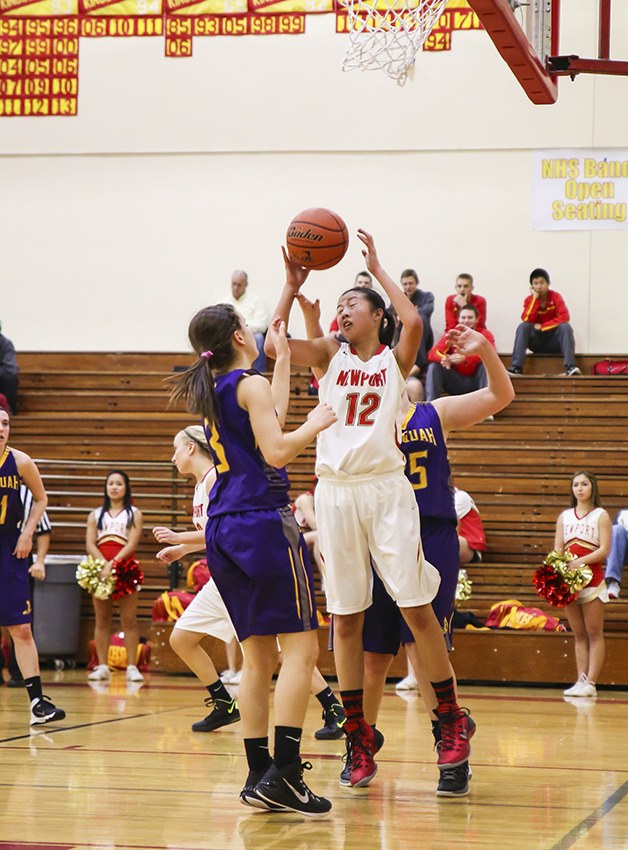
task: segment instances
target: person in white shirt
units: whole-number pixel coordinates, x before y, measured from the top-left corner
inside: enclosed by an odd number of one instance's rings
[[[232,273],[231,286],[231,296],[226,298],[225,302],[235,307],[244,318],[245,322],[254,333],[258,351],[258,357],[253,364],[253,368],[261,372],[266,370],[266,356],[264,352],[264,342],[269,323],[268,312],[262,299],[248,289],[248,274],[242,270],[237,270]]]

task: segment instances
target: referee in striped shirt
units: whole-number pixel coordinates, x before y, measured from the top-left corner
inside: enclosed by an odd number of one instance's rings
[[[31,604],[33,604],[34,593],[33,591],[34,579],[45,580],[45,560],[49,550],[52,527],[48,516],[45,511],[34,531],[36,543],[36,561],[31,554],[30,558],[29,573],[31,577]],[[10,648],[8,666],[10,677],[7,683],[9,687],[24,687],[24,681],[17,663],[13,644],[11,641]],[[20,495],[23,507],[23,518],[19,528],[28,521],[33,505],[33,496],[30,490],[22,483],[20,490]],[[2,658],[0,654],[0,664],[2,664]]]

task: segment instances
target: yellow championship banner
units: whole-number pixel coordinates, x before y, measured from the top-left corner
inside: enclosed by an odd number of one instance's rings
[[[347,33],[347,15],[337,0],[38,0],[0,0],[0,117],[22,117],[75,116],[78,110],[79,48],[80,38],[137,37],[164,36],[166,57],[191,57],[194,37],[285,35],[304,35],[307,15],[332,14],[336,15],[336,33]],[[450,51],[453,31],[481,29],[480,21],[465,0],[451,0],[424,45],[423,51]],[[374,0],[377,9],[387,9],[385,0]]]

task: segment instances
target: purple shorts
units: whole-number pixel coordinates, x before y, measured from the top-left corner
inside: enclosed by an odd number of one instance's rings
[[[449,649],[451,646],[453,612],[459,568],[459,543],[455,524],[427,518],[421,518],[421,537],[425,558],[436,567],[441,577],[441,583],[437,594],[431,604],[442,629]],[[382,654],[397,654],[400,644],[414,642],[414,638],[394,601],[388,595],[378,576],[374,572],[373,597],[373,605],[366,611],[363,632],[364,651]]]
[[[206,527],[207,559],[214,579],[234,625],[239,640],[243,641],[252,635],[272,635],[306,631],[318,628],[312,572],[307,549],[290,507],[281,508],[220,515],[209,518]]]
[[[19,537],[19,531],[0,534],[0,625],[5,626],[19,625],[32,622],[32,610],[30,594],[29,558],[17,558],[13,553]]]

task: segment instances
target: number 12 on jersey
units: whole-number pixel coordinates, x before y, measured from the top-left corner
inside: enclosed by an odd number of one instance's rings
[[[373,417],[379,406],[381,401],[380,395],[373,393],[367,393],[362,397],[359,393],[350,393],[346,395],[347,405],[347,411],[345,424],[349,426],[357,425],[360,426],[371,426],[375,424]]]

